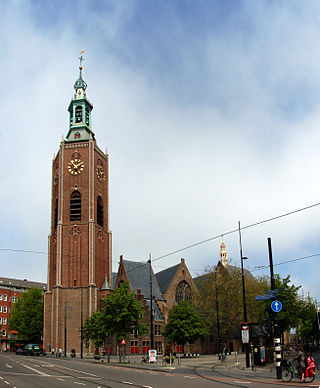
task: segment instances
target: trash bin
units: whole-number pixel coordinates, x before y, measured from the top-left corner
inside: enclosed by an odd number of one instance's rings
[[[266,356],[265,347],[260,345],[255,345],[254,347],[253,345],[254,360],[254,364],[257,365],[264,365],[266,361]]]

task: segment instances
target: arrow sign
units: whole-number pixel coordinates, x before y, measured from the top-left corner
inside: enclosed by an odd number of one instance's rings
[[[271,309],[275,312],[280,312],[282,308],[282,305],[280,301],[276,300],[272,302],[271,305]]]

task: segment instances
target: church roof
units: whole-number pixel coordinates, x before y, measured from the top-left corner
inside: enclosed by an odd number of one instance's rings
[[[153,302],[152,306],[154,311],[154,320],[159,321],[164,321],[164,318],[156,302]],[[150,308],[150,299],[146,301],[148,306],[149,306],[149,310]]]
[[[163,294],[165,294],[173,278],[178,270],[180,266],[180,263],[176,265],[159,272],[155,275],[162,293]]]
[[[125,268],[131,288],[135,293],[139,288],[146,299],[150,296],[150,268],[148,263],[136,262],[131,261],[123,260],[123,264]],[[152,272],[152,292],[155,299],[162,300],[161,293],[153,271]]]

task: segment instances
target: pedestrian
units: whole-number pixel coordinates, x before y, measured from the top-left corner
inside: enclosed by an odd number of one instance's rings
[[[227,360],[227,356],[228,354],[226,346],[224,349],[224,356],[225,360]]]
[[[62,348],[60,348],[59,351],[59,357],[63,356],[62,355]]]
[[[52,347],[51,353],[54,358],[55,351],[54,347],[53,349]]]

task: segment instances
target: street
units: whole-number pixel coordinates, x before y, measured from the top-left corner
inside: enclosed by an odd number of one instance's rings
[[[11,353],[0,353],[0,387],[32,388],[36,387],[43,388],[59,387],[63,388],[80,386],[88,388],[108,387],[117,388],[130,386],[147,388],[192,387],[200,388],[229,386],[234,387],[270,387],[270,383],[280,386],[301,386],[298,380],[292,384],[285,384],[280,381],[275,381],[266,380],[262,382],[255,382],[244,376],[228,375],[212,371],[212,364],[198,359],[196,363],[191,364],[174,369],[163,369],[141,368],[137,363],[137,368],[102,363],[91,360],[70,359],[45,357],[18,356]],[[306,384],[303,386],[319,386],[316,382],[312,384]]]

